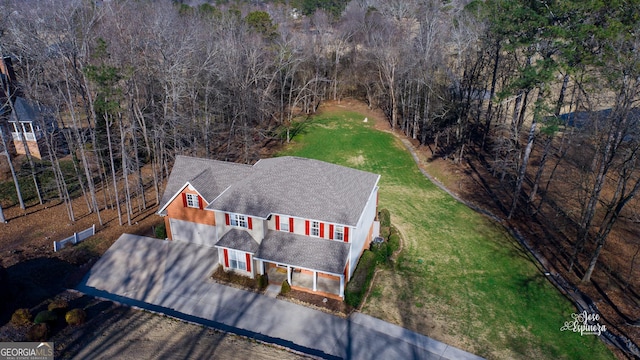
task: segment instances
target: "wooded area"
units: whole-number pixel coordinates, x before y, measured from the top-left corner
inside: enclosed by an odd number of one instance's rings
[[[638,168],[640,64],[639,43],[640,5],[639,1],[535,1],[493,0],[482,1],[354,0],[349,3],[300,1],[303,14],[299,16],[286,1],[189,6],[168,1],[114,1],[52,0],[32,2],[6,1],[0,19],[0,51],[12,57],[21,93],[55,112],[60,129],[45,136],[48,153],[43,162],[55,176],[58,198],[68,205],[69,219],[75,219],[67,184],[76,181],[89,209],[100,219],[100,209],[117,206],[121,224],[131,220],[132,213],[158,202],[161,186],[177,153],[249,163],[259,160],[264,144],[288,141],[306,115],[312,114],[323,101],[353,97],[383,109],[393,127],[441,156],[457,163],[472,160],[484,165],[509,193],[504,200],[504,218],[537,216],[544,207],[553,208],[559,222],[572,224],[565,232],[572,252],[564,255],[569,272],[579,265],[581,279],[588,283],[611,231],[622,217],[634,225],[640,221],[636,196],[640,188]],[[635,254],[626,254],[627,271],[618,270],[628,285],[638,274],[640,238],[636,227],[628,242],[635,246]],[[146,167],[152,174],[154,199],[146,199],[142,171]],[[74,175],[70,177],[61,168],[62,147],[72,156]],[[36,165],[30,160],[32,177],[37,189]],[[564,196],[550,198],[552,191]],[[97,189],[105,189],[99,199]]]

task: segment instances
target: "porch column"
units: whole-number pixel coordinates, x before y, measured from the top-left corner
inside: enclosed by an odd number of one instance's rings
[[[289,266],[287,266],[287,279],[290,286],[292,285],[292,274],[291,267]]]
[[[340,275],[340,297],[344,298],[344,275]]]
[[[313,271],[313,291],[317,291],[317,272],[315,271]]]
[[[260,271],[260,275],[264,275],[266,274],[265,263],[264,261],[260,260],[259,259],[260,265],[259,267]]]

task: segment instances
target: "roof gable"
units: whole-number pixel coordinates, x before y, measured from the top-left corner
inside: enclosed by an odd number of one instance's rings
[[[205,200],[209,204],[226,189],[233,184],[249,174],[252,167],[248,165],[190,157],[179,155],[176,158],[162,198],[160,202],[159,212],[162,212],[166,207],[189,182]]]

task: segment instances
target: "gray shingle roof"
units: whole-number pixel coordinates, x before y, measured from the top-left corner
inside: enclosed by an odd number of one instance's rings
[[[261,217],[265,218],[272,213],[330,222],[352,226],[356,225],[370,195],[378,181],[380,175],[316,160],[294,157],[281,157],[279,158],[263,159],[254,165],[255,173],[236,184],[211,204],[209,208]]]
[[[254,258],[283,264],[335,274],[341,274],[344,270],[349,252],[349,244],[342,242],[317,238],[312,238],[305,236],[291,233],[269,230],[263,240]]]
[[[251,236],[247,231],[238,229],[231,229],[214,245],[218,246],[248,252],[254,254],[258,251],[259,245]]]
[[[33,122],[39,125],[44,124],[49,131],[57,129],[57,123],[54,117],[52,117],[50,109],[43,106],[35,101],[20,97],[16,97],[13,106],[15,110],[11,115],[9,122],[28,121]]]
[[[177,156],[158,209],[162,209],[177,192],[189,181],[204,198],[209,203],[232,184],[236,183],[248,175],[252,172],[252,166],[227,162],[183,156]]]
[[[178,156],[175,163],[160,206],[161,209],[188,180],[208,202],[208,209],[266,218],[271,214],[279,214],[352,226],[356,226],[359,218],[371,193],[377,184],[380,175],[311,159],[295,157],[284,157],[264,159],[252,166],[182,156]]]

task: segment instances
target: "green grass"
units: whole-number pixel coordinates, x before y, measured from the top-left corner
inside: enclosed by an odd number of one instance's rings
[[[559,331],[575,309],[541,274],[528,254],[501,227],[456,201],[425,179],[402,144],[390,134],[375,130],[370,123],[362,123],[363,115],[350,112],[333,112],[318,116],[295,137],[292,145],[280,154],[313,158],[381,174],[379,208],[389,208],[392,221],[402,232],[405,239],[404,248],[393,268],[385,269],[377,279],[372,296],[364,306],[363,311],[419,332],[430,335],[487,358],[613,359],[612,353],[595,337]]]
[[[58,192],[54,174],[48,161],[42,160],[34,160],[36,168],[36,176],[39,182],[42,195],[44,200],[54,200],[58,198]],[[24,161],[19,168],[15,168],[21,190],[23,200],[27,206],[38,204],[38,199],[36,190],[31,173],[28,162]],[[80,196],[81,191],[78,179],[71,160],[62,160],[59,164],[64,175],[68,190],[72,198]],[[0,204],[5,208],[18,204],[18,199],[13,180],[11,177],[8,181],[0,182]]]

